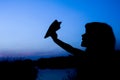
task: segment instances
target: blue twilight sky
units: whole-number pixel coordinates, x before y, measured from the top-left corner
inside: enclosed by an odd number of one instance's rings
[[[83,50],[85,49],[80,46],[81,42],[81,35],[85,32],[84,25],[89,22],[95,22],[93,21],[103,22],[107,23],[112,26],[116,39],[116,49],[120,49],[120,36],[119,38],[120,32],[120,0],[0,0],[0,56],[17,55],[27,56],[31,55],[64,55],[66,52],[54,43],[51,39],[51,38],[44,39],[44,36],[51,23],[56,19],[61,22],[62,20],[61,29],[57,31],[59,38],[64,41],[70,44],[74,47],[75,47],[79,48]],[[38,52],[41,52],[41,54],[38,54]]]

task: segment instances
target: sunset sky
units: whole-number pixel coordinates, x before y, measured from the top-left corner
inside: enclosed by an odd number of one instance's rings
[[[120,49],[120,36],[119,38],[120,32],[120,1],[118,0],[0,0],[0,56],[17,55],[17,56],[21,55],[24,56],[35,55],[33,56],[42,55],[57,55],[55,56],[61,55],[65,55],[68,53],[62,49],[54,43],[50,37],[44,40],[44,36],[51,23],[56,19],[62,22],[61,27],[61,29],[57,31],[59,39],[60,39],[70,44],[74,47],[84,50],[86,48],[84,48],[80,46],[81,42],[81,36],[85,31],[85,24],[89,22],[103,22],[107,23],[112,26],[116,39],[116,49]]]

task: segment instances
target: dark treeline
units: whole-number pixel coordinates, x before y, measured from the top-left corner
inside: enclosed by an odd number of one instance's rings
[[[81,62],[82,58],[81,60],[82,57],[78,56],[80,57],[76,56],[69,56],[65,57],[60,57],[46,58],[41,58],[36,61],[34,61],[34,63],[38,68],[43,69],[49,68],[53,69],[51,68],[55,69],[56,67],[56,69],[71,68],[75,68],[80,66],[81,64],[82,66],[82,60]],[[120,50],[119,50],[115,51],[115,52],[113,56],[113,60],[114,62],[113,65],[114,63],[120,65]],[[85,59],[84,60],[85,62]]]
[[[0,80],[9,80],[7,79],[12,80],[36,80],[37,74],[37,70],[33,64],[33,61],[31,60],[25,59],[27,60],[20,60],[10,61],[7,59],[8,60],[4,60],[0,61]]]
[[[37,68],[44,69],[48,68],[53,69],[61,69],[68,68],[72,68],[78,65],[79,64],[78,61],[79,61],[76,57],[70,56],[66,57],[59,57],[47,58],[43,58],[36,61],[36,65],[39,67]]]
[[[72,68],[80,67],[82,65],[80,61],[81,61],[81,59],[77,57],[71,56],[67,56],[65,57],[59,57],[45,58],[41,58],[37,60],[26,59],[15,60],[9,61],[9,59],[4,60],[6,59],[0,61],[0,80],[8,80],[6,79],[15,80],[36,80],[38,72],[38,68],[41,69],[47,69],[45,68],[53,69],[57,69]],[[115,54],[114,58],[113,58],[116,62],[117,63],[119,64],[120,62],[120,51],[116,51]]]

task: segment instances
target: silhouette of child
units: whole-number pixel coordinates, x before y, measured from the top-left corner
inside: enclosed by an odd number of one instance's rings
[[[86,80],[88,78],[93,80],[104,79],[110,79],[115,77],[111,71],[115,71],[114,70],[111,66],[114,62],[112,61],[115,45],[115,39],[114,34],[112,30],[111,26],[105,23],[99,22],[90,22],[92,23],[87,23],[85,26],[86,31],[85,34],[82,35],[82,40],[81,45],[82,47],[86,47],[86,49],[85,51],[75,48],[68,44],[60,40],[57,35],[55,31],[51,36],[51,37],[55,43],[68,52],[72,54],[77,57],[79,57],[80,61],[82,64],[77,66],[77,78],[74,80]]]
[[[96,22],[91,22],[93,23],[88,23],[85,25],[86,31],[86,33],[82,35],[82,40],[81,45],[82,47],[86,47],[86,50],[84,51],[81,50],[73,47],[70,45],[64,42],[59,39],[58,38],[56,33],[52,34],[51,36],[54,42],[67,51],[74,55],[78,55],[76,56],[80,55],[80,56],[85,54],[86,53],[90,53],[86,55],[90,55],[89,56],[93,54],[95,55],[104,56],[102,55],[107,56],[109,55],[105,55],[108,53],[109,54],[108,52],[110,52],[110,53],[114,51],[115,43],[115,39],[112,29],[108,24],[104,23]],[[105,52],[106,54],[102,53]]]

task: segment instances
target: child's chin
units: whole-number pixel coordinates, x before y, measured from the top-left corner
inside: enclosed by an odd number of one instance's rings
[[[87,46],[85,41],[82,41],[81,44],[82,47],[86,47]]]

